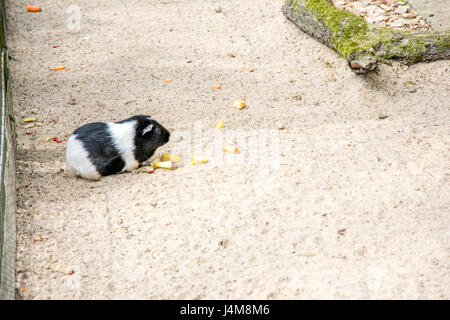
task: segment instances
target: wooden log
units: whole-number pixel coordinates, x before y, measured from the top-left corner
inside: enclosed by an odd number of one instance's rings
[[[450,59],[450,31],[412,31],[398,30],[372,25],[364,19],[350,12],[335,7],[330,0],[285,0],[282,10],[285,16],[306,33],[338,52],[347,60],[350,67],[355,73],[366,73],[376,69],[379,62],[386,62],[391,59],[396,59],[408,64],[424,61],[432,61],[442,59]]]

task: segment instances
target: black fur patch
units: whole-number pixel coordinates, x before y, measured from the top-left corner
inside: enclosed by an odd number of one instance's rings
[[[136,120],[136,133],[134,141],[135,143],[135,149],[134,154],[137,161],[141,163],[149,159],[155,153],[156,149],[163,145],[169,141],[170,133],[159,123],[153,119],[149,116],[141,115],[136,115],[124,121]],[[149,126],[149,125],[153,125],[153,129],[144,134],[142,134],[145,128]],[[159,128],[159,133],[155,133],[155,129]]]

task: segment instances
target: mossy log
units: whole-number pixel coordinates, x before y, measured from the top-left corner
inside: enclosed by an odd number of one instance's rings
[[[306,33],[338,52],[347,60],[350,67],[355,73],[366,73],[375,69],[380,61],[386,62],[390,59],[397,59],[409,64],[424,61],[432,61],[440,59],[450,59],[450,31],[413,31],[397,30],[376,26],[369,23],[361,17],[350,12],[335,7],[330,0],[285,0],[282,10],[285,16]]]

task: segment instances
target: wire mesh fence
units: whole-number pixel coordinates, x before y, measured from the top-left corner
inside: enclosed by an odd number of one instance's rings
[[[1,101],[0,124],[0,299],[14,299],[15,295],[15,272],[16,234],[16,225],[15,214],[16,210],[15,187],[15,151],[14,118],[10,102],[10,93],[8,89],[9,83],[9,75],[7,65],[8,56],[7,49],[7,42],[5,16],[5,5],[4,0],[0,0],[0,20],[1,70]]]

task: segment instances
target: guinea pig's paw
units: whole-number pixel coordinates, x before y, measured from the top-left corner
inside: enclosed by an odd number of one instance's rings
[[[123,172],[127,171],[130,172],[137,169],[139,166],[139,162],[138,162],[135,160],[131,161],[129,161],[127,162],[125,167],[122,169],[122,173]]]

